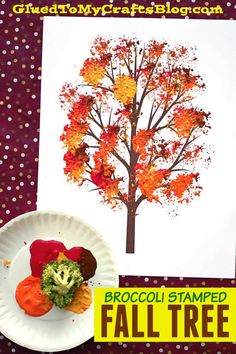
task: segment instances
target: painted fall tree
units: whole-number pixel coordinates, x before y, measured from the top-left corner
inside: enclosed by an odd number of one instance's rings
[[[85,60],[80,72],[80,84],[66,83],[61,90],[60,101],[68,116],[68,122],[60,138],[64,144],[66,151],[64,157],[65,166],[64,172],[68,179],[79,186],[90,184],[98,191],[104,202],[114,208],[125,206],[127,210],[127,224],[126,253],[135,253],[135,218],[140,204],[144,201],[167,205],[178,205],[178,203],[189,203],[195,196],[199,196],[202,188],[199,184],[199,162],[210,161],[201,137],[209,131],[209,114],[193,105],[193,99],[203,91],[205,86],[201,78],[194,70],[196,61],[194,49],[178,45],[171,46],[166,43],[153,40],[145,44],[136,39],[124,38],[114,40],[98,37],[91,46],[91,56]]]

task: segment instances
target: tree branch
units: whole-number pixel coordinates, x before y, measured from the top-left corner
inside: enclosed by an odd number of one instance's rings
[[[142,105],[144,100],[146,96],[146,94],[148,87],[149,84],[152,76],[157,64],[159,58],[157,58],[150,73],[148,78],[144,89],[140,100],[139,105],[137,116],[138,117],[141,111]]]
[[[138,207],[143,200],[147,199],[147,197],[142,194],[137,200],[135,203],[135,209],[136,211]]]
[[[168,108],[164,107],[163,111],[160,117],[157,121],[153,126],[153,127],[151,128],[156,129],[161,122],[169,111],[173,108],[174,105],[178,104],[179,97],[180,99],[182,95],[179,95],[178,93],[177,97]]]
[[[110,88],[109,88],[102,86],[99,85],[95,87],[94,85],[88,84],[80,84],[79,86],[83,87],[84,85],[85,87],[88,86],[86,87],[99,88],[113,93],[114,91]]]
[[[128,173],[130,173],[129,168],[129,167],[128,163],[115,151],[110,152],[123,164],[126,169],[127,169]]]
[[[113,198],[119,200],[124,203],[127,208],[128,204],[126,200],[124,198],[121,192],[119,192],[117,197],[115,197]]]
[[[124,61],[130,75],[131,76],[133,76],[133,74],[128,62],[127,61],[122,53],[122,57]]]
[[[90,112],[88,116],[99,128],[103,129],[103,125],[100,125],[102,124],[98,122],[94,117],[91,112]]]
[[[104,125],[102,119],[101,113],[101,109],[102,105],[100,105],[100,109],[97,104],[96,102],[96,108],[97,109],[93,108],[99,119],[101,127],[103,128],[101,129],[104,129]]]
[[[199,137],[196,137],[191,140],[190,139],[191,135],[193,131],[194,130],[192,130],[189,135],[181,149],[173,164],[172,165],[172,166],[168,169],[172,171],[174,168],[176,166],[181,162],[183,161],[185,157],[182,155],[184,152],[187,146],[189,146],[192,142],[198,138]]]

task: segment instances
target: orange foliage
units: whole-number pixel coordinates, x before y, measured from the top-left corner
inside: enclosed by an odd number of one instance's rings
[[[69,83],[65,83],[62,88],[59,97],[60,101],[62,106],[66,104],[71,104],[76,101],[76,100],[78,96],[78,91],[77,93],[78,88],[77,86],[73,86],[73,85]]]
[[[170,175],[170,171],[166,169],[160,169],[158,170],[156,166],[148,165],[137,164],[136,169],[136,175],[138,183],[140,190],[144,196],[146,196],[148,201],[158,201],[159,199],[157,195],[154,195],[154,193],[157,189],[161,187],[163,183],[168,177]]]
[[[109,125],[102,131],[100,135],[99,150],[95,152],[93,157],[94,161],[94,167],[90,174],[92,182],[102,190],[102,194],[106,203],[110,204],[114,207],[117,203],[116,199],[114,199],[120,192],[119,188],[119,184],[123,178],[115,178],[113,174],[114,174],[115,168],[110,164],[109,159],[111,154],[115,149],[118,142],[119,126]]]
[[[149,55],[151,60],[155,60],[159,57],[164,53],[164,49],[166,45],[166,43],[160,43],[155,40],[153,40],[149,43],[148,48]]]
[[[84,79],[84,81],[91,85],[98,86],[99,82],[104,78],[105,74],[106,67],[107,63],[98,59],[90,58],[85,60],[83,67],[80,72],[80,75],[82,75]]]
[[[198,128],[202,128],[205,124],[205,120],[207,116],[203,111],[199,111],[195,109],[191,108],[179,107],[181,108],[177,108],[174,112],[174,126],[176,130],[179,137],[188,137],[193,129]]]
[[[66,165],[64,169],[64,173],[68,176],[68,180],[71,180],[79,185],[82,185],[84,181],[84,174],[86,170],[86,166],[85,163],[87,162],[88,158],[87,154],[85,152],[84,156],[79,156],[77,157],[76,155],[69,151],[67,151],[64,156],[64,160]]]
[[[74,121],[72,121],[70,125],[65,125],[63,133],[60,138],[68,149],[70,151],[75,154],[75,151],[81,143],[86,133],[89,128],[89,124],[87,123],[78,123]]]
[[[155,82],[156,82],[155,88],[160,90],[160,97],[166,99],[166,93],[170,101],[173,95],[174,96],[180,93],[182,94],[186,94],[191,92],[191,90],[198,89],[202,89],[206,86],[202,82],[200,76],[192,74],[190,69],[186,68],[176,68],[169,71],[163,71]]]
[[[100,137],[100,154],[103,154],[107,156],[108,154],[114,150],[117,144],[118,140],[118,136],[120,128],[118,126],[114,125],[109,125],[101,132]]]
[[[142,129],[138,131],[136,135],[133,139],[132,141],[133,143],[133,147],[134,151],[140,154],[140,160],[144,160],[146,158],[147,154],[146,152],[148,144],[151,140],[153,137],[155,133],[155,131],[154,129],[144,130],[146,129]]]
[[[105,202],[109,204],[113,207],[117,206],[117,201],[115,198],[119,193],[120,192],[119,187],[119,183],[121,182],[122,178],[114,178],[113,176],[114,168],[111,166],[107,164],[103,164],[101,161],[97,160],[93,169],[91,172],[90,176],[93,183],[100,189],[101,189],[101,194],[103,197]]]
[[[171,181],[167,189],[162,192],[170,199],[173,195],[174,196],[179,199],[181,199],[186,191],[187,191],[192,184],[194,180],[196,181],[198,177],[198,174],[190,173],[192,174],[187,174],[179,175],[174,179]]]

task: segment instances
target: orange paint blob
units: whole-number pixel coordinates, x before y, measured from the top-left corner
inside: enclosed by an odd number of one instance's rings
[[[34,317],[38,317],[43,315],[50,311],[53,305],[47,296],[42,292],[41,285],[41,278],[35,277],[30,275],[18,284],[15,294],[16,300],[18,304],[25,312],[27,314]]]

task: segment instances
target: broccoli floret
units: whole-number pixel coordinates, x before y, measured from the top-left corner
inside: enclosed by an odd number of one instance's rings
[[[64,260],[59,263],[52,261],[44,266],[42,276],[42,290],[57,307],[63,308],[69,305],[72,301],[74,296],[75,290],[79,287],[83,280],[78,263],[68,260]]]

